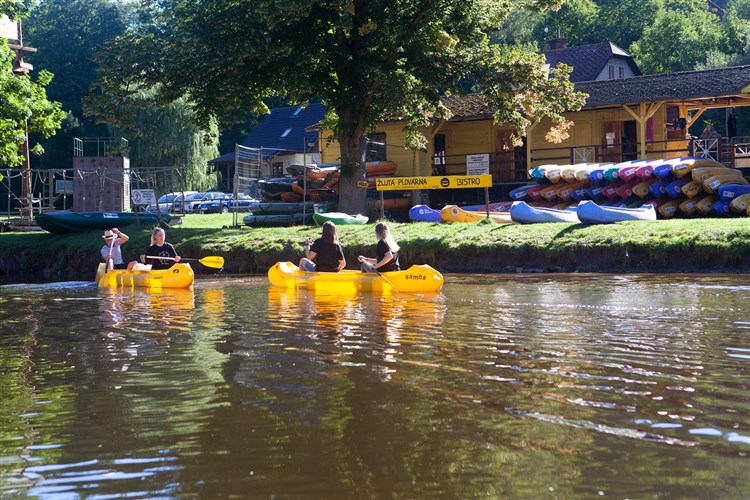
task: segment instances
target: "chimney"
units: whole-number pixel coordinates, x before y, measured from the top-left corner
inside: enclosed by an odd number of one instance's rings
[[[550,50],[559,50],[564,49],[568,47],[568,39],[566,38],[554,38],[556,39],[551,39],[549,42]]]

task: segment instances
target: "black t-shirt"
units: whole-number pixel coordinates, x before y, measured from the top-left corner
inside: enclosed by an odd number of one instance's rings
[[[400,269],[397,252],[392,252],[392,260],[378,268],[378,272],[386,272],[399,271]],[[376,251],[376,257],[377,263],[381,261],[389,250],[388,246],[384,240],[380,240],[377,244]]]
[[[316,253],[315,259],[313,259],[316,265],[316,271],[321,272],[338,272],[339,260],[344,260],[343,250],[339,244],[335,244],[327,243],[318,238],[314,242],[310,248],[311,251]]]
[[[173,246],[169,243],[165,242],[162,246],[152,245],[149,247],[146,253],[147,256],[168,257],[175,258],[177,254]],[[169,269],[175,262],[172,260],[150,259],[146,258],[146,264],[151,264],[153,269]]]

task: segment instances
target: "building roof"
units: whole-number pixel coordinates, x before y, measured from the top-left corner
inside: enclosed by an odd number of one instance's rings
[[[722,103],[727,106],[736,105],[750,105],[750,65],[736,67],[655,75],[649,75],[613,80],[592,81],[575,83],[575,90],[583,92],[589,95],[583,109],[662,101],[673,103],[691,104]],[[493,115],[493,111],[480,94],[444,96],[443,102],[453,113],[452,120],[482,119]]]
[[[613,105],[632,104],[642,102],[669,101],[690,103],[714,98],[747,100],[749,104],[750,66],[740,66],[727,68],[682,72],[659,75],[648,75],[617,80],[581,82],[575,84],[576,90],[589,94],[585,107],[589,108]]]
[[[612,57],[620,59],[627,63],[631,70],[636,75],[642,74],[628,52],[611,42],[603,42],[595,44],[569,47],[542,52],[551,68],[561,62],[573,67],[570,77],[571,82],[591,81],[596,79]]]
[[[291,106],[276,108],[272,109],[248,135],[241,145],[252,148],[263,148],[263,158],[276,156],[280,154],[303,153],[305,148],[303,143],[307,143],[308,152],[317,145],[318,130],[305,130],[309,127],[323,120],[326,112],[326,106],[321,103],[311,103],[307,107]],[[232,151],[219,157],[209,161],[209,163],[218,163],[234,161],[236,152]]]

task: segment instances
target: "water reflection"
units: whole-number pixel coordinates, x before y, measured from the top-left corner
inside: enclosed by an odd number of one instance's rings
[[[190,291],[98,290],[88,284],[0,288],[0,414],[7,416],[0,426],[0,496],[195,497],[291,496],[360,497],[650,497],[654,496],[742,498],[750,488],[746,472],[750,441],[750,405],[747,398],[750,290],[743,277],[535,276],[451,276],[442,294],[338,295],[272,288],[261,278],[203,282]]]

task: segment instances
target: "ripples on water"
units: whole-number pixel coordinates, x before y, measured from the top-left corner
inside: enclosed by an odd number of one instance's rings
[[[262,278],[199,281],[194,291],[101,291],[85,282],[0,287],[0,456],[0,495],[122,497],[221,496],[392,497],[548,496],[583,497],[700,496],[738,498],[750,491],[747,475],[750,429],[747,378],[750,288],[741,276],[531,276],[450,276],[442,294],[334,296],[270,288]]]

